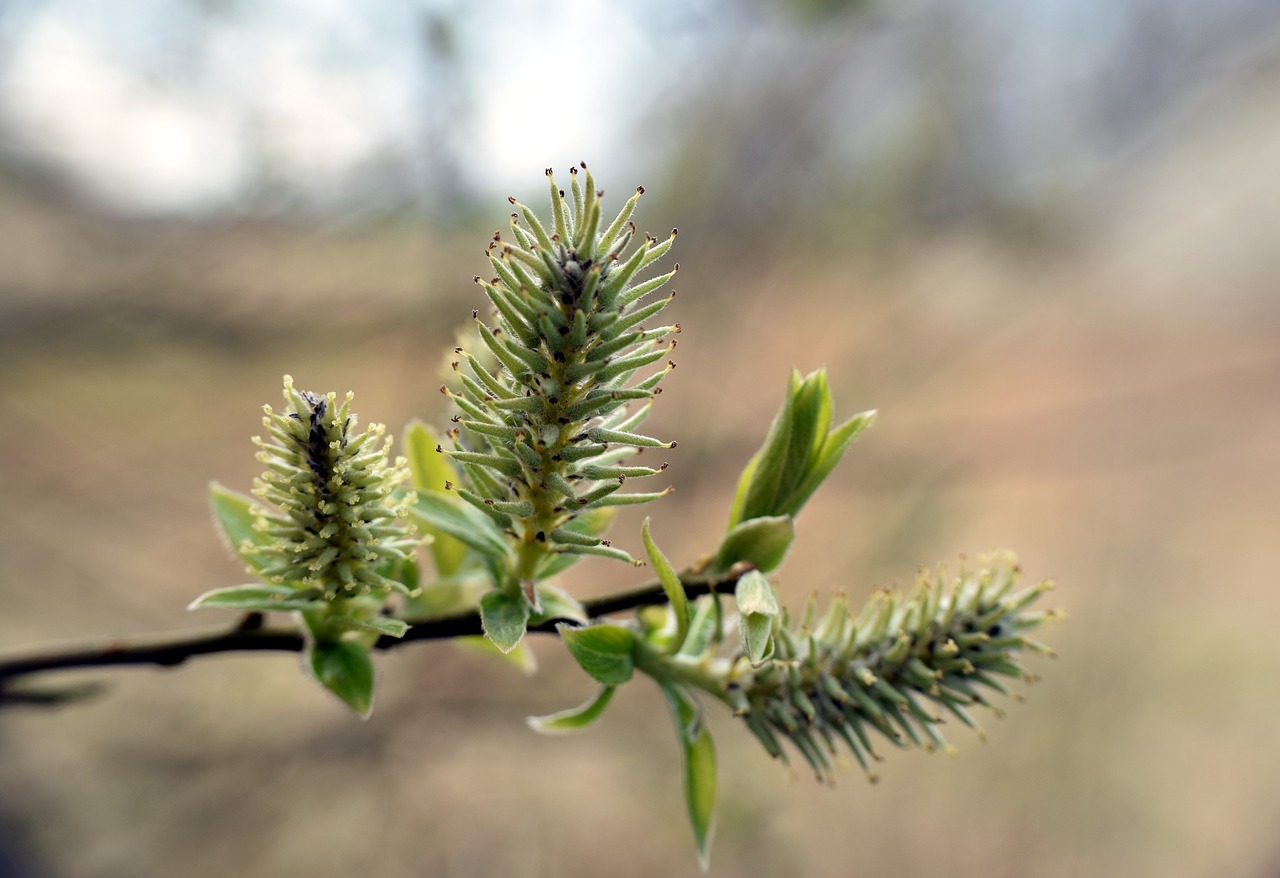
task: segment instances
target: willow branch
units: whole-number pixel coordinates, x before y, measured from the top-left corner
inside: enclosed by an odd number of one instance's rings
[[[31,647],[0,654],[0,702],[53,703],[61,700],[57,694],[13,691],[9,684],[15,679],[52,671],[142,665],[174,667],[194,657],[231,652],[301,652],[306,644],[300,628],[289,626],[265,626],[262,614],[251,612],[234,625],[186,630],[174,633]],[[397,648],[411,642],[452,639],[483,634],[479,613],[471,612],[414,623],[402,638],[380,637],[375,646],[382,651]],[[668,602],[661,584],[653,582],[582,601],[588,617],[595,618]],[[719,578],[687,577],[682,581],[690,599],[718,591],[731,591],[738,575],[731,574]],[[557,624],[572,620],[553,618],[528,627],[530,632],[555,633]]]

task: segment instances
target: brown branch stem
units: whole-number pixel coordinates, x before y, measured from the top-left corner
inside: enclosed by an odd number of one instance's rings
[[[264,626],[262,614],[250,613],[233,626],[206,627],[165,634],[37,646],[0,653],[0,702],[50,703],[58,700],[55,696],[31,695],[9,687],[12,680],[51,671],[142,665],[169,667],[179,665],[194,657],[231,652],[301,652],[306,644],[301,628],[290,626]],[[402,638],[380,637],[375,648],[386,651],[416,641],[444,640],[483,634],[478,612],[472,612],[414,623]],[[586,613],[592,619],[645,606],[667,603],[666,594],[656,581],[582,601]],[[692,598],[732,588],[738,576],[731,574],[715,578],[689,576],[682,580],[688,597]],[[557,624],[572,620],[548,619],[528,628],[531,633],[555,633]]]

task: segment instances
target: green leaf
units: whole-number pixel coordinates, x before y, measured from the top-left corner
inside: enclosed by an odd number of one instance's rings
[[[524,636],[531,610],[528,604],[521,595],[513,596],[500,591],[491,591],[481,598],[480,607],[481,619],[486,636],[502,653],[509,653],[518,645]]]
[[[688,634],[683,644],[677,651],[679,655],[698,657],[704,654],[718,638],[721,615],[717,606],[717,599],[713,596],[708,596],[695,602]]]
[[[741,643],[744,654],[753,667],[759,667],[773,655],[774,648],[772,640],[774,617],[761,614],[741,614],[739,618]]]
[[[318,590],[296,588],[288,585],[260,584],[254,583],[211,590],[201,595],[189,605],[188,609],[211,607],[249,612],[267,612],[312,610],[323,607],[325,603]]]
[[[586,535],[598,536],[605,532],[616,515],[616,510],[611,508],[590,508],[577,513],[564,527],[567,530]]]
[[[717,783],[717,766],[714,742],[709,731],[703,727],[693,742],[685,744],[683,749],[684,763],[684,785],[686,804],[697,847],[700,868],[704,871],[709,867],[710,846],[714,829]]]
[[[530,624],[538,624],[555,619],[570,620],[586,626],[590,619],[581,603],[566,591],[550,583],[538,583],[535,588],[540,610],[531,617]]]
[[[758,570],[751,570],[739,578],[735,587],[735,600],[739,613],[775,616],[780,612],[773,590],[766,577]]]
[[[454,537],[482,554],[495,559],[505,559],[509,553],[508,546],[501,533],[489,517],[465,503],[450,496],[428,491],[418,495],[415,503],[410,509],[411,514],[427,531]]]
[[[213,481],[210,485],[210,498],[214,515],[232,551],[254,571],[262,570],[263,563],[253,552],[246,549],[269,546],[274,540],[255,528],[257,503],[250,497],[230,490]]]
[[[780,610],[771,586],[765,576],[758,571],[752,570],[740,577],[735,588],[735,599],[739,615],[740,636],[743,652],[754,668],[760,666],[773,652],[772,638],[775,620]]]
[[[378,574],[403,586],[406,596],[418,593],[420,589],[421,572],[416,556],[396,557],[388,555],[381,558],[375,569]]]
[[[699,704],[686,689],[669,681],[659,681],[660,687],[677,726],[677,730],[682,746],[695,740],[701,725],[701,712]]]
[[[642,538],[647,555],[661,583],[675,617],[677,632],[672,646],[674,651],[684,643],[689,629],[689,608],[687,596],[682,583],[671,564],[652,539],[650,531],[650,518],[645,518],[642,527]]]
[[[600,624],[579,628],[560,624],[557,629],[567,648],[582,668],[597,681],[607,686],[616,686],[627,682],[633,674],[633,660],[634,634],[630,629],[611,624]]]
[[[822,446],[830,426],[834,407],[826,370],[822,368],[815,371],[804,379],[811,399],[806,403],[810,408],[809,415],[813,420],[808,459],[810,464]]]
[[[730,526],[749,519],[773,514],[777,511],[778,500],[785,489],[781,481],[787,466],[791,439],[793,402],[800,386],[799,373],[793,370],[789,378],[788,390],[763,444],[744,472],[739,485],[740,502],[736,500]]]
[[[684,775],[684,789],[687,811],[697,844],[699,864],[704,871],[708,868],[710,847],[714,828],[717,782],[717,766],[714,742],[710,733],[700,721],[696,701],[679,687],[664,684],[662,688],[675,722],[682,751]]]
[[[717,571],[728,571],[737,562],[747,562],[764,572],[769,572],[780,566],[794,538],[793,519],[789,516],[766,516],[741,522],[733,527],[726,535],[717,552],[712,568]]]
[[[446,455],[435,450],[443,441],[431,432],[429,427],[420,421],[414,420],[406,429],[404,437],[405,448],[412,478],[412,483],[415,489],[442,493],[446,491],[445,483],[458,481],[458,472]]]
[[[369,632],[399,638],[404,636],[410,626],[401,619],[379,616],[369,619],[360,619],[349,616],[343,616],[333,615],[326,618],[326,624],[338,629]]]
[[[581,561],[584,556],[565,552],[555,552],[543,556],[536,570],[535,578],[540,580],[554,577]]]
[[[457,538],[442,532],[428,534],[434,538],[429,545],[429,549],[436,572],[441,576],[449,576],[454,575],[460,571],[466,562],[468,551],[467,545]]]
[[[484,574],[473,574],[465,577],[451,577],[434,580],[423,585],[418,594],[404,599],[402,617],[412,621],[425,621],[430,619],[459,614],[476,608],[481,598],[492,586]]]
[[[761,448],[746,466],[740,478],[729,522],[729,529],[755,518],[786,515],[794,517],[833,469],[851,442],[872,420],[874,411],[858,415],[828,433],[833,405],[825,370],[817,370],[803,377],[793,369],[783,403]]]
[[[728,526],[729,531],[744,519],[743,512],[746,502],[747,495],[751,488],[756,468],[759,462],[760,456],[758,452],[748,462],[741,472],[731,508]]]
[[[453,643],[459,647],[491,657],[497,658],[516,668],[524,675],[529,676],[536,672],[537,668],[536,658],[527,641],[523,640],[508,652],[504,652],[485,636],[468,636],[455,639]]]
[[[582,705],[544,716],[529,716],[526,721],[532,729],[543,734],[566,734],[585,729],[599,719],[610,702],[615,691],[615,686],[606,686],[594,697]]]
[[[355,640],[314,642],[310,644],[307,659],[310,670],[315,679],[328,689],[364,719],[372,713],[374,676],[371,658],[367,647]]]

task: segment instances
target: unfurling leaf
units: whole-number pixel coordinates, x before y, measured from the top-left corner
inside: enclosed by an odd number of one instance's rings
[[[874,423],[877,411],[871,410],[853,416],[830,432],[823,441],[810,461],[805,478],[791,496],[788,506],[788,513],[794,516],[817,489],[836,466],[848,448],[861,432]]]
[[[763,574],[753,569],[740,577],[735,588],[735,598],[739,614],[740,637],[743,652],[754,668],[758,667],[773,654],[772,638],[775,623],[779,610],[772,588]]]
[[[710,596],[700,599],[695,603],[688,634],[676,654],[701,658],[714,643],[718,642],[723,632],[723,617],[718,597]]]
[[[543,734],[567,734],[585,729],[599,719],[610,702],[615,691],[614,687],[606,686],[594,697],[582,705],[544,716],[532,716],[527,718],[528,725],[534,730]]]
[[[683,585],[671,564],[652,539],[650,532],[650,520],[646,518],[642,527],[642,538],[650,563],[654,568],[674,614],[677,628],[676,635],[672,645],[673,651],[678,650],[684,642],[689,629],[689,609],[687,596]]]
[[[831,471],[852,441],[874,418],[874,412],[864,412],[829,431],[832,401],[824,369],[802,377],[796,370],[791,374],[786,395],[761,448],[750,461],[741,475],[729,521],[730,530],[740,523],[767,516],[796,516],[812,494]]]

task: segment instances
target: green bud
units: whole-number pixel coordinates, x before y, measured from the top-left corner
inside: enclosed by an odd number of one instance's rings
[[[743,653],[753,667],[758,667],[773,654],[772,636],[779,609],[771,586],[763,574],[757,570],[751,570],[739,577],[735,587],[735,599],[739,616],[740,637]]]
[[[379,599],[392,591],[407,593],[412,589],[383,573],[394,562],[407,562],[418,541],[406,519],[412,497],[396,502],[392,494],[408,477],[407,461],[387,459],[391,440],[383,438],[384,428],[378,423],[358,432],[349,394],[340,404],[333,393],[323,396],[295,390],[291,377],[284,376],[285,411],[277,412],[267,405],[264,423],[270,439],[255,438],[265,469],[253,488],[261,503],[237,503],[230,493],[214,488],[215,511],[252,570],[273,585],[296,590],[300,599],[336,602],[367,594]],[[222,606],[249,609],[255,598],[244,587],[236,594],[205,595],[192,606]],[[246,537],[244,524],[251,520],[252,538]],[[346,611],[336,606],[339,617]]]
[[[751,519],[772,516],[795,516],[834,467],[852,442],[874,419],[875,412],[865,412],[829,430],[833,404],[824,369],[802,376],[793,369],[784,401],[761,448],[743,471],[730,517],[729,528]]]

